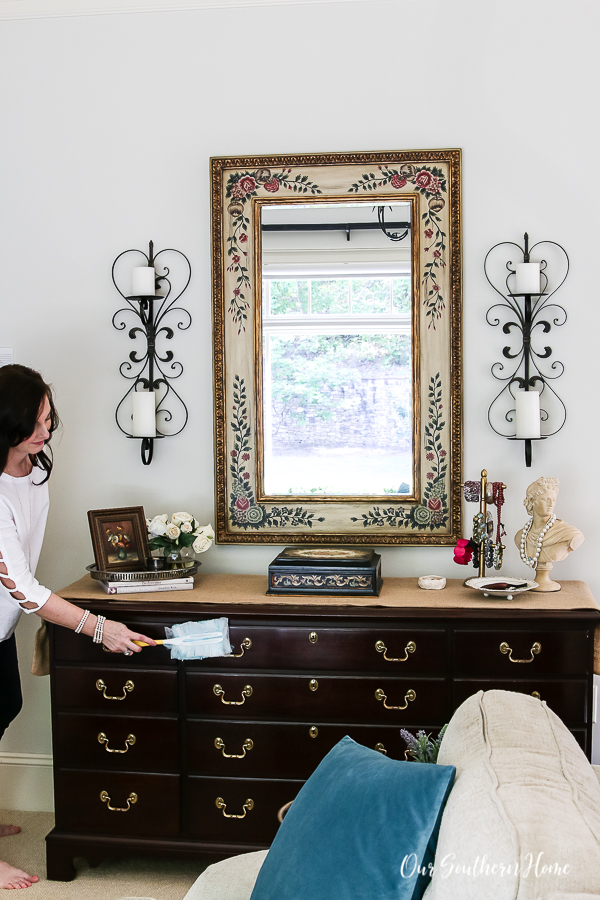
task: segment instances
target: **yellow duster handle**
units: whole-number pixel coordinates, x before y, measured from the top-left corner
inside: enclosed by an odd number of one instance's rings
[[[138,640],[133,640],[132,642],[137,645],[141,647],[144,647],[153,646],[149,644],[149,643]],[[164,643],[164,640],[160,639],[155,642],[158,646]]]

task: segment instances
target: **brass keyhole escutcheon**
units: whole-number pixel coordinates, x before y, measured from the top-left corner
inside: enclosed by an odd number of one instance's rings
[[[309,683],[309,689],[314,692],[318,690],[318,681],[315,679],[311,679]]]
[[[314,644],[318,641],[318,634],[314,631],[309,634],[309,641]]]
[[[312,726],[309,730],[309,734],[311,738],[315,738],[318,737],[319,731],[317,727],[316,726]]]

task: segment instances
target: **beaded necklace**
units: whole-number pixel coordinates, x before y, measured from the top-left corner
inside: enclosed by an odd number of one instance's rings
[[[536,543],[536,551],[533,557],[527,555],[526,550],[527,538],[533,523],[533,516],[530,517],[523,529],[520,544],[520,555],[523,562],[535,569],[542,549],[543,539],[545,535],[555,523],[557,517],[554,513],[549,519],[544,527],[539,534]]]

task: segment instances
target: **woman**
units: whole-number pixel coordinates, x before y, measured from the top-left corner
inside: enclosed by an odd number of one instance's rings
[[[52,623],[62,625],[103,644],[110,651],[130,655],[142,649],[132,642],[139,639],[155,646],[155,641],[147,636],[131,631],[124,625],[83,611],[39,584],[34,575],[42,545],[48,509],[48,482],[52,469],[52,457],[47,454],[46,447],[59,423],[50,388],[38,372],[20,365],[0,367],[0,693],[0,737],[21,709],[22,700],[14,631],[22,612],[33,613]],[[27,888],[39,879],[0,861],[0,889]],[[0,837],[18,833],[18,826],[0,826]]]

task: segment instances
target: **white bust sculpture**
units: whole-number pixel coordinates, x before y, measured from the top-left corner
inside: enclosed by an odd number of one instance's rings
[[[559,489],[559,482],[557,478],[540,477],[527,488],[524,504],[531,518],[515,536],[515,542],[520,551],[521,559],[536,570],[535,579],[538,584],[537,591],[560,591],[560,584],[551,580],[549,574],[554,562],[565,559],[569,553],[578,548],[584,542],[584,536],[579,530],[554,516],[554,509]]]

